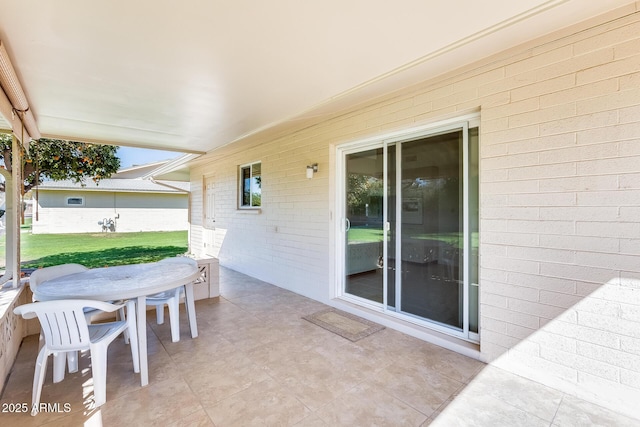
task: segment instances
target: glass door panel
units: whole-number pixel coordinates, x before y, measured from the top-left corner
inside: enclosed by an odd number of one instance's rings
[[[384,191],[383,168],[383,148],[379,148],[352,154],[347,154],[345,159],[346,169],[346,223],[345,272],[345,293],[379,303],[383,303],[383,195]]]
[[[457,328],[462,328],[463,314],[462,258],[464,245],[463,218],[462,156],[463,138],[462,130],[402,143],[400,196],[401,200],[400,248],[401,256],[401,311],[416,316]]]

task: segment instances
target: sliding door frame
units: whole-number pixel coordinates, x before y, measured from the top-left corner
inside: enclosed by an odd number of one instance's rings
[[[335,262],[336,280],[334,294],[338,298],[393,317],[469,341],[479,343],[479,333],[469,331],[469,295],[471,283],[470,276],[471,236],[469,206],[469,128],[479,127],[479,113],[474,113],[428,125],[359,140],[336,147],[336,216],[335,226],[336,239]],[[462,185],[463,197],[463,298],[462,305],[463,325],[462,329],[457,328],[409,315],[401,311],[401,268],[395,268],[395,284],[396,288],[395,309],[388,306],[388,277],[386,269],[389,257],[388,248],[390,225],[388,215],[389,211],[388,198],[389,180],[388,147],[395,146],[395,176],[396,187],[401,181],[402,143],[462,129],[463,139]],[[382,303],[371,301],[345,292],[346,231],[347,231],[345,186],[346,178],[346,155],[383,148],[383,173],[384,177],[383,216],[383,254],[385,270],[383,274],[383,294]],[[395,211],[396,215],[395,236],[401,236],[402,216],[402,200],[396,189]],[[397,238],[395,244],[395,258],[401,260],[402,254],[401,239]]]

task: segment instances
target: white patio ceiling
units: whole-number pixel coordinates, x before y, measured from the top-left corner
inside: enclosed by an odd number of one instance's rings
[[[192,152],[205,152],[248,135],[282,125],[306,123],[397,88],[410,85],[527,40],[631,2],[627,0],[446,0],[325,0],[321,1],[261,0],[151,0],[90,2],[83,0],[52,0],[30,1],[0,0],[0,39],[9,54],[43,136]]]

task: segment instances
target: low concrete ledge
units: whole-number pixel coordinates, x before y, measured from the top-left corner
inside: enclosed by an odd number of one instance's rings
[[[0,370],[1,390],[3,391],[23,338],[27,333],[27,324],[22,317],[18,316],[13,313],[14,308],[20,305],[27,303],[30,299],[26,284],[27,280],[23,280],[18,287],[12,288],[12,282],[8,282],[4,286],[0,287]]]
[[[219,297],[219,260],[216,258],[202,258],[197,260],[196,258],[201,275],[194,283],[193,290],[194,288],[194,299],[196,300]]]

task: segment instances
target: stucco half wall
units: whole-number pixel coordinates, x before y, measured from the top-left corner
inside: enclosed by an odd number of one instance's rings
[[[191,174],[192,204],[191,247],[193,252],[218,256],[221,264],[274,284],[449,347],[556,388],[640,418],[640,222],[640,5],[634,2],[627,7],[530,42],[419,85],[395,93],[301,130],[266,137],[252,137],[217,150],[200,160]],[[480,345],[477,349],[373,311],[346,304],[336,297],[336,232],[340,214],[336,212],[336,146],[377,137],[469,113],[480,112]],[[252,211],[238,210],[238,166],[257,161],[262,165],[262,208]],[[306,165],[318,162],[319,170],[312,179],[305,178]],[[215,218],[214,227],[204,228],[204,218]],[[213,202],[204,196],[205,185],[210,189]]]

